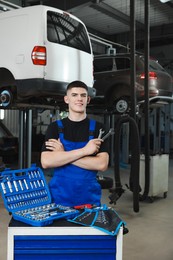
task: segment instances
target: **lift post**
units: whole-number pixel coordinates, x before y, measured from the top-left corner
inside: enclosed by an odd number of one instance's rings
[[[26,110],[19,110],[19,168],[29,168],[31,165],[31,159],[32,141],[32,110],[30,109]]]

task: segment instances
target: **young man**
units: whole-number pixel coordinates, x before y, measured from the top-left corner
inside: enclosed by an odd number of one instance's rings
[[[47,130],[44,144],[42,148],[41,159],[42,168],[54,168],[54,174],[49,184],[51,194],[54,202],[61,205],[70,206],[81,205],[90,203],[91,204],[100,205],[101,195],[101,188],[97,181],[96,176],[98,171],[105,171],[108,166],[109,156],[107,150],[106,143],[101,140],[102,139],[97,138],[99,134],[99,129],[103,129],[103,125],[93,120],[88,120],[86,113],[86,107],[90,100],[87,87],[82,81],[74,81],[68,85],[66,94],[64,98],[65,103],[68,104],[69,112],[67,118],[51,123]]]

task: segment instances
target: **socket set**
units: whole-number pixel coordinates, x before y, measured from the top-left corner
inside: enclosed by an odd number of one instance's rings
[[[7,169],[1,172],[0,173],[0,188],[6,209],[11,213],[14,219],[18,220],[30,225],[35,226],[43,226],[51,224],[55,219],[63,218],[67,219],[70,218],[74,218],[79,212],[78,210],[66,206],[58,205],[52,202],[51,201],[51,196],[49,191],[48,186],[44,177],[44,173],[42,171],[39,167],[32,166],[31,168],[16,170],[11,170]]]

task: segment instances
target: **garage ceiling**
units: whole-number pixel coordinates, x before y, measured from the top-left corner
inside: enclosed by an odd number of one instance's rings
[[[88,2],[83,5],[68,9],[73,13],[82,20],[83,20],[85,24],[89,27],[107,35],[113,35],[115,34],[129,31],[130,11],[130,0],[107,0],[103,1],[92,1]],[[150,7],[150,27],[155,26],[173,23],[173,4],[164,4],[157,0],[151,0]],[[144,26],[144,8],[145,0],[136,0],[135,10],[137,26],[139,27]]]

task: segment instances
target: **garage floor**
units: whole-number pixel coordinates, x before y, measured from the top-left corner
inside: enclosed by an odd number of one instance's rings
[[[169,184],[168,195],[166,199],[163,198],[163,196],[156,198],[153,203],[147,201],[143,202],[140,202],[140,210],[138,214],[133,211],[133,206],[132,193],[126,188],[125,192],[117,202],[117,205],[113,206],[117,211],[124,221],[126,221],[129,233],[123,236],[123,260],[172,260],[173,258],[173,207],[173,160],[170,160],[169,167]],[[10,217],[5,208],[1,196],[0,198],[0,260],[6,260],[7,250],[7,234],[8,224],[11,217]],[[121,176],[123,185],[128,183],[129,173],[129,169],[122,167],[121,170]],[[109,194],[109,190],[103,190],[102,203],[109,205],[109,200],[108,198]],[[108,176],[113,176],[113,170],[114,169],[110,168],[105,174]]]

